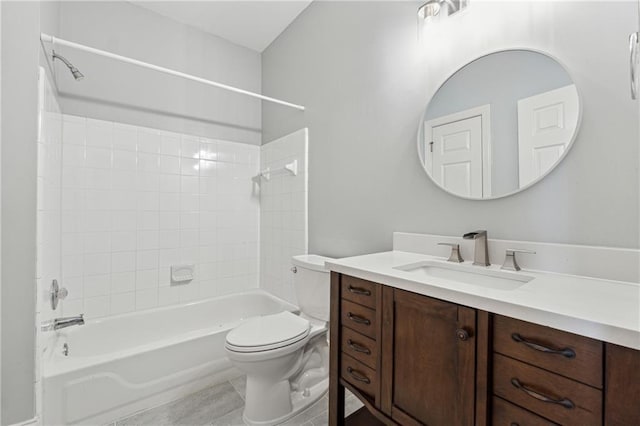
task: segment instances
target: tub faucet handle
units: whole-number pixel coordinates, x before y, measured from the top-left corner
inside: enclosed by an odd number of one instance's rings
[[[451,243],[441,242],[436,244],[439,244],[437,245],[450,246],[451,250],[450,255],[447,261],[457,263],[461,263],[465,260],[461,257],[459,244],[455,243]]]
[[[58,306],[59,300],[63,300],[67,297],[68,293],[67,289],[59,286],[58,282],[55,278],[51,283],[50,292],[50,302],[52,310],[56,310],[57,306]]]

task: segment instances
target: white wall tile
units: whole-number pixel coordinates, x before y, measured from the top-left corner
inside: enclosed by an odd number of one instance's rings
[[[202,138],[200,141],[200,158],[204,160],[210,160],[214,161],[217,160],[217,141]]]
[[[136,268],[136,251],[123,251],[121,252],[111,252],[111,269],[112,273],[117,273],[121,272],[134,271]]]
[[[100,120],[87,119],[86,137],[86,145],[91,146],[112,149],[113,134],[113,123]]]
[[[110,273],[111,258],[109,253],[99,253],[97,254],[85,254],[83,262],[83,272],[84,276],[98,275]]]
[[[162,139],[158,131],[155,131],[151,129],[144,129],[142,128],[138,130],[138,140],[137,149],[139,153],[146,153],[159,154],[161,150],[161,143]]]
[[[83,296],[87,298],[108,295],[110,292],[110,274],[105,274],[101,275],[97,275],[89,276],[84,277],[84,289]]]
[[[136,303],[136,310],[141,310],[150,309],[158,306],[158,288],[153,288],[155,289],[151,289],[136,291],[135,295]]]
[[[160,156],[154,153],[138,152],[137,157],[137,164],[138,170],[142,172],[157,173],[160,171]]]
[[[192,159],[200,159],[200,142],[199,138],[191,136],[183,136],[181,142],[181,156],[186,157]]]
[[[86,167],[101,168],[111,168],[112,162],[112,152],[110,149],[87,146],[85,149],[85,163],[84,163]]]
[[[135,282],[136,276],[135,271],[128,271],[126,272],[115,272],[111,274],[111,288],[112,294],[127,292],[133,292],[135,289]]]
[[[160,149],[160,153],[164,155],[180,156],[180,135],[174,134],[165,133],[161,135]]]
[[[128,292],[124,293],[112,294],[110,297],[110,314],[113,315],[121,314],[131,312],[135,310],[135,292]]]
[[[180,158],[174,156],[160,155],[160,172],[164,174],[180,174]]]
[[[182,157],[180,162],[181,166],[181,174],[184,176],[198,176],[200,167],[200,161],[192,158]]]
[[[108,315],[109,309],[109,296],[101,296],[97,297],[85,298],[83,307],[85,315],[89,318],[99,318]]]
[[[112,145],[115,150],[124,150],[136,152],[137,147],[138,127],[119,123],[114,123],[113,145]]]
[[[120,150],[113,150],[113,169],[135,171],[137,166],[137,157],[136,153],[132,151]]]

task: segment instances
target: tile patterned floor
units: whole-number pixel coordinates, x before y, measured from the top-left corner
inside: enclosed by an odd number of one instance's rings
[[[246,381],[244,376],[203,390],[173,402],[138,413],[130,417],[118,421],[109,426],[243,426],[242,413],[244,406],[245,387]],[[328,399],[326,395],[316,403],[295,417],[282,424],[282,426],[328,426]],[[363,406],[353,394],[347,393],[345,404],[346,416]]]

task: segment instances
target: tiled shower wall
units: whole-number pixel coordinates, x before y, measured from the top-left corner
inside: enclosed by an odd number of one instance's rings
[[[63,315],[85,313],[89,319],[201,299],[258,287],[260,204],[258,188],[253,179],[260,167],[260,147],[224,141],[213,140],[123,124],[65,115],[63,119],[62,185],[62,283],[70,292],[63,304]],[[195,279],[187,284],[174,284],[170,278],[170,266],[177,264],[196,264]]]
[[[269,180],[261,179],[260,272],[260,287],[292,303],[297,303],[293,283],[291,257],[300,254],[306,254],[308,249],[307,231],[308,223],[307,199],[308,195],[308,129],[305,128],[262,146],[261,159],[261,171],[269,168],[274,171],[293,161],[297,161],[298,172],[296,176],[284,171],[273,172]]]

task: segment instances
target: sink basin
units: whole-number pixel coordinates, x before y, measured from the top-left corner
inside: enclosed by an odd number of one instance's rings
[[[456,264],[447,262],[431,261],[429,260],[396,267],[393,269],[409,272],[415,277],[426,278],[439,278],[471,285],[475,285],[498,290],[513,290],[531,281],[535,278],[518,272],[514,272],[490,269],[479,266],[474,266],[470,264]]]

